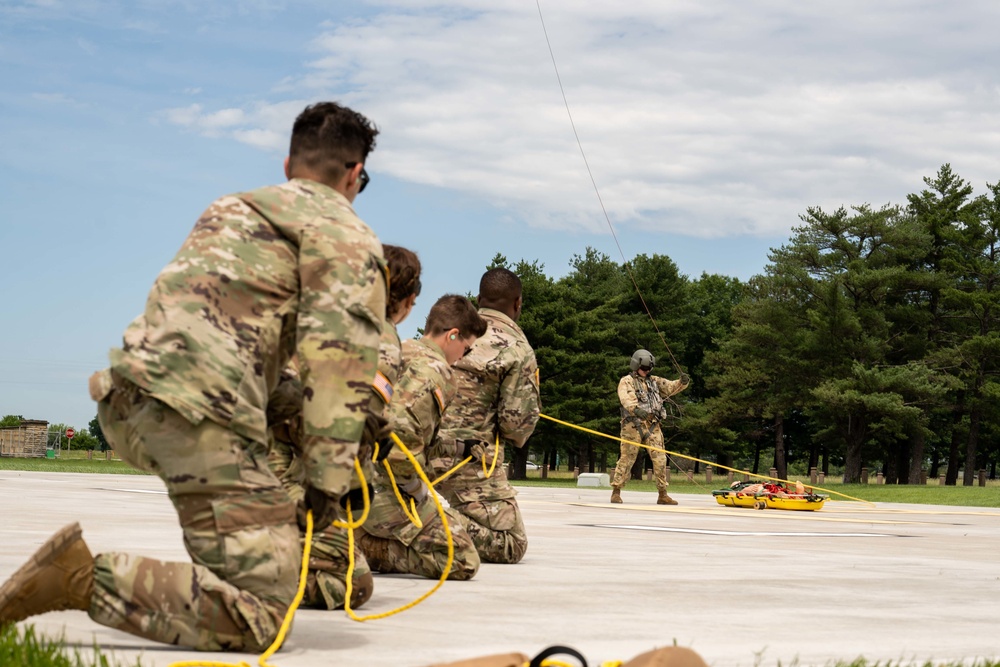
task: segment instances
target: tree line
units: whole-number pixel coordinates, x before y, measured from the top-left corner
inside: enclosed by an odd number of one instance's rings
[[[995,479],[1000,442],[1000,182],[980,196],[946,164],[902,205],[858,205],[830,211],[809,207],[786,244],[771,251],[765,271],[746,282],[727,276],[703,274],[695,280],[680,274],[669,256],[640,254],[624,265],[591,248],[573,257],[568,275],[551,279],[539,263],[496,256],[490,266],[506,266],[522,277],[524,304],[520,324],[537,352],[544,414],[605,434],[618,435],[619,412],[616,388],[634,350],[645,347],[658,358],[654,373],[674,378],[684,369],[694,380],[680,396],[664,429],[667,449],[754,472],[773,466],[784,479],[792,463],[800,469],[842,470],[845,483],[858,483],[864,467],[880,470],[888,483],[915,483],[944,473],[947,484],[973,483],[975,471],[986,467]],[[557,460],[584,471],[603,469],[617,459],[618,442],[542,420],[524,449],[510,452],[512,477],[523,477],[528,457],[553,466]]]
[[[487,268],[507,266],[522,278],[524,304],[520,324],[537,353],[544,414],[607,435],[618,436],[620,410],[615,389],[637,347],[650,350],[658,359],[653,373],[675,378],[682,369],[692,377],[691,387],[677,396],[664,427],[666,449],[757,473],[770,466],[784,479],[790,466],[842,471],[845,483],[859,482],[863,467],[879,468],[888,483],[915,483],[944,473],[947,484],[972,484],[976,471],[986,467],[995,479],[1000,438],[1000,182],[979,195],[946,164],[903,204],[875,207],[865,204],[834,210],[808,208],[786,244],[771,251],[765,271],[745,282],[724,275],[683,276],[669,256],[640,254],[624,265],[591,248],[573,257],[568,274],[554,280],[536,260],[512,263],[498,254]],[[542,419],[524,449],[508,452],[512,478],[524,477],[528,457],[554,468],[557,463],[585,471],[603,470],[617,461],[618,442]],[[72,440],[72,448],[107,447],[96,418]],[[65,424],[53,424],[49,435],[64,439]],[[8,414],[0,423],[15,426],[20,417]],[[690,467],[688,460],[672,458],[675,467]],[[644,457],[639,457],[633,474],[640,474]]]

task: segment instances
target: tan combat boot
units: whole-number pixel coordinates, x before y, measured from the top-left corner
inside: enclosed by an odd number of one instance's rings
[[[82,537],[82,530],[78,522],[62,528],[45,543],[35,553],[0,589],[0,625],[19,622],[29,617],[47,612],[71,609],[89,610],[94,587],[94,559]]]
[[[620,493],[620,487],[614,486],[612,487],[613,491],[610,500],[611,503],[615,503],[619,504],[623,503]]]
[[[644,653],[624,663],[620,667],[707,667],[706,663],[699,654],[688,648],[675,646],[671,646]]]
[[[391,571],[390,565],[389,540],[384,538],[375,537],[370,535],[363,530],[356,531],[357,548],[364,554],[369,566],[372,571],[385,572]]]
[[[676,505],[679,503],[674,500],[667,494],[666,489],[659,489],[658,492],[657,505]]]

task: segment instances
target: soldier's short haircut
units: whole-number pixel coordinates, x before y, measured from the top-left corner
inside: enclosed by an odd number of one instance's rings
[[[298,169],[307,169],[327,183],[335,183],[342,178],[350,163],[364,162],[375,146],[375,138],[379,132],[374,123],[360,113],[334,102],[321,102],[306,107],[296,119],[293,126],[289,154],[289,170],[294,177]]]
[[[410,250],[402,247],[383,243],[383,252],[389,268],[390,283],[387,301],[386,314],[390,317],[398,311],[404,301],[412,295],[419,296],[421,289],[421,264],[417,255]]]
[[[522,282],[516,274],[506,268],[499,267],[488,270],[484,273],[480,281],[478,301],[480,306],[494,308],[499,306],[501,310],[514,305],[513,304],[522,293]]]
[[[461,337],[466,338],[471,336],[482,337],[485,333],[489,324],[478,313],[476,308],[469,299],[463,296],[451,294],[440,297],[429,311],[424,329],[425,335],[435,336],[454,328],[458,329]]]

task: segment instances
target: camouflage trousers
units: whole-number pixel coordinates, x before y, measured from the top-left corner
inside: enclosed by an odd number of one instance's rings
[[[622,422],[620,438],[658,448],[657,450],[647,450],[652,461],[655,481],[658,489],[665,490],[668,485],[666,477],[666,455],[663,451],[663,439],[661,430],[658,422],[637,422],[633,420]],[[616,465],[612,482],[613,487],[624,487],[631,475],[631,469],[634,464],[640,448],[622,441],[620,448],[620,457]]]
[[[454,556],[448,579],[455,580],[468,580],[475,576],[480,564],[480,557],[457,512],[449,507],[445,511],[449,526],[444,525],[438,513],[436,503],[430,495],[416,505],[416,511],[423,527],[418,527],[404,513],[391,487],[380,481],[373,497],[369,515],[358,535],[360,545],[371,568],[382,573],[407,573],[435,579],[442,575],[448,558],[447,535],[451,533]],[[411,499],[405,493],[401,495],[408,504]]]
[[[513,498],[481,500],[451,506],[460,514],[463,525],[473,542],[483,562],[513,564],[522,559],[527,549],[527,535],[517,501]]]
[[[267,445],[248,440],[207,419],[195,425],[167,406],[118,377],[113,392],[100,398],[98,416],[103,433],[122,458],[136,467],[154,472],[162,479],[178,515],[185,546],[193,563],[169,562],[123,553],[102,553],[95,557],[95,588],[88,615],[98,623],[151,640],[203,650],[264,651],[273,641],[297,589],[301,556],[295,504],[266,465]]]
[[[482,561],[494,563],[512,564],[521,561],[527,549],[527,536],[520,510],[515,497],[516,492],[507,479],[502,447],[494,464],[491,451],[486,452],[487,465],[480,461],[472,461],[453,472],[448,472],[456,462],[453,458],[442,456],[432,456],[431,460],[436,476],[449,475],[434,487],[447,499],[452,508],[460,513],[463,525],[475,544]]]
[[[346,582],[350,563],[347,530],[330,525],[325,527],[314,526],[305,593],[301,604],[304,608],[335,609],[343,608],[346,597]],[[304,470],[301,459],[291,445],[272,434],[268,459],[269,465],[293,500],[298,504],[298,520],[303,546],[306,527],[304,497]],[[351,608],[360,608],[372,595],[371,570],[360,548],[355,544],[354,553],[354,569],[352,575],[352,589]]]

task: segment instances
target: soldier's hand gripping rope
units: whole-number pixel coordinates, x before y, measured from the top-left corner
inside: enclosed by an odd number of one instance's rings
[[[391,437],[392,430],[387,419],[380,414],[368,412],[360,442],[360,456],[369,458],[378,463],[384,460],[388,455],[393,445]]]

